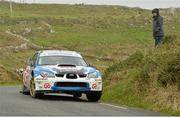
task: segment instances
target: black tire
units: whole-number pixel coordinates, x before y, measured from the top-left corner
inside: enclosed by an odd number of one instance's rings
[[[31,94],[30,93],[28,89],[24,84],[22,87],[22,94],[27,95]]]
[[[33,78],[30,82],[30,94],[32,98],[40,98],[44,96],[44,93],[37,93],[35,90],[35,85],[34,80]]]
[[[95,102],[99,101],[102,95],[102,92],[89,92],[91,93],[87,93],[86,96],[89,102],[90,101],[91,102]]]
[[[81,97],[83,95],[80,93],[76,93],[78,94],[73,94],[73,97],[76,98],[76,99]]]

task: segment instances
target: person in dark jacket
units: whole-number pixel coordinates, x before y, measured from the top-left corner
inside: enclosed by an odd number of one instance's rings
[[[164,36],[163,21],[163,17],[160,16],[159,9],[155,8],[157,9],[153,9],[152,11],[153,19],[153,36],[155,40],[155,47],[159,47]]]

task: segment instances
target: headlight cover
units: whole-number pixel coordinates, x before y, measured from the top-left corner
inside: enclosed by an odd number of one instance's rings
[[[98,73],[97,72],[93,72],[88,74],[88,78],[98,78]]]
[[[52,78],[50,77],[54,78],[55,76],[55,74],[51,72],[43,71],[39,74],[44,78]]]

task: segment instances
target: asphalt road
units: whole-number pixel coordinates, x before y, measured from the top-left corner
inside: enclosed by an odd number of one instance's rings
[[[34,99],[32,98],[28,95],[24,95],[18,92],[22,89],[19,87],[11,86],[13,87],[0,87],[0,116],[157,116],[161,114],[154,112],[152,112],[138,109],[126,108],[128,107],[115,106],[99,102],[100,103],[96,103],[88,102],[84,99],[75,99],[71,96],[62,96],[56,95],[52,96],[48,95],[46,96],[42,99]]]

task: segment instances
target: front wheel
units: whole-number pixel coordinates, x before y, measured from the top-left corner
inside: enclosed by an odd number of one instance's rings
[[[82,95],[81,93],[76,93],[78,94],[73,94],[73,97],[76,99],[80,98]]]
[[[35,98],[39,98],[43,96],[45,94],[43,93],[37,93],[35,89],[35,85],[34,80],[33,78],[30,82],[30,93],[31,97]]]
[[[102,92],[89,92],[91,93],[87,93],[86,96],[89,102],[90,101],[91,102],[95,102],[99,101],[102,95]]]
[[[22,94],[27,95],[29,95],[29,92],[26,86],[23,84],[22,89]]]

